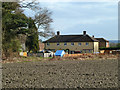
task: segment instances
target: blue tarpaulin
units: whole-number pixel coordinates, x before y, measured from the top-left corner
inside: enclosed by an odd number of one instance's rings
[[[65,53],[65,51],[63,50],[58,50],[55,52],[55,56],[61,56],[62,57]]]

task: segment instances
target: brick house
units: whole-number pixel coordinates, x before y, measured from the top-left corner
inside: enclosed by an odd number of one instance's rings
[[[41,43],[43,42],[39,40],[39,51],[45,50],[44,49],[44,43]]]
[[[94,38],[97,39],[99,42],[99,48],[102,47],[109,47],[109,41],[104,39],[105,38]]]
[[[59,30],[57,33],[58,34],[53,37],[43,42],[45,46],[45,49],[48,50],[54,51],[59,50],[64,50],[69,53],[90,53],[99,52],[99,41],[95,39],[96,38],[89,36],[90,35],[86,34],[86,31],[83,31],[83,34],[79,35],[60,35],[60,34]]]

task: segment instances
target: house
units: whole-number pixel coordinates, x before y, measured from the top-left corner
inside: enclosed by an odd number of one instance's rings
[[[44,49],[44,42],[43,44],[41,40],[39,40],[39,51],[43,51]]]
[[[92,53],[99,52],[99,41],[95,39],[96,38],[89,36],[90,35],[86,34],[86,31],[83,31],[83,34],[79,35],[60,35],[60,34],[59,30],[57,33],[58,34],[53,37],[45,41],[44,40],[45,49],[48,50],[54,51],[59,50],[65,50],[67,52],[72,54],[73,53]]]
[[[94,38],[97,39],[99,42],[99,48],[102,47],[109,47],[109,41],[104,39],[105,38]],[[94,37],[94,36],[93,35],[93,37]]]

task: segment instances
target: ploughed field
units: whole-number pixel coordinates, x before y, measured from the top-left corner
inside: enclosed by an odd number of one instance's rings
[[[110,88],[108,87],[113,88],[118,86],[118,60],[116,59],[113,59],[109,60],[60,60],[42,61],[27,62],[13,63],[5,63],[1,66],[3,66],[2,78],[3,78],[2,82],[3,88]]]

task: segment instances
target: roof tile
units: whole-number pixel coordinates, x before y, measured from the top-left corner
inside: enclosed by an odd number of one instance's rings
[[[57,35],[45,41],[44,42],[44,43],[49,42],[53,43],[56,42],[98,42],[98,40],[94,39],[96,38],[90,37],[90,36],[86,34],[87,35]]]

